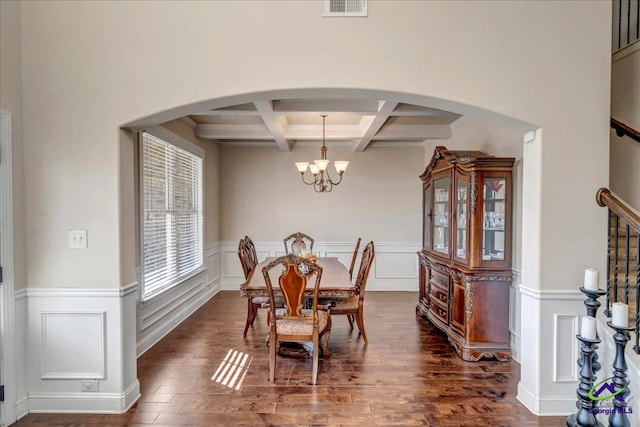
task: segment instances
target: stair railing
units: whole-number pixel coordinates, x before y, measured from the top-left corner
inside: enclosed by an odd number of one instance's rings
[[[606,188],[600,188],[596,195],[596,200],[599,206],[607,207],[609,212],[608,219],[607,260],[607,293],[604,313],[607,317],[611,317],[611,307],[614,302],[622,302],[629,305],[630,293],[636,293],[630,296],[635,304],[632,321],[635,325],[635,344],[633,348],[636,353],[640,354],[639,332],[640,328],[640,243],[640,213],[633,208]]]
[[[621,122],[617,120],[612,117],[610,120],[610,124],[611,128],[615,129],[617,136],[621,137],[625,135],[638,142],[640,142],[640,132]]]

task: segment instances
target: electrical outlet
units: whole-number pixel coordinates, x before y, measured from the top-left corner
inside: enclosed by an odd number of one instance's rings
[[[87,239],[87,230],[70,230],[68,235],[69,241],[69,248],[88,248]]]
[[[87,381],[82,381],[81,384],[81,388],[82,392],[98,392],[99,390],[99,381],[97,380],[89,380]]]

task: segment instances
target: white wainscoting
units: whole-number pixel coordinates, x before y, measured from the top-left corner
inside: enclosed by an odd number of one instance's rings
[[[139,284],[135,282],[123,288],[105,289],[32,288],[19,290],[14,293],[15,310],[17,378],[16,403],[17,419],[31,412],[123,413],[140,397],[140,387],[137,377],[136,358],[148,349],[220,290],[220,245],[216,243],[206,247],[203,271],[159,297],[143,303],[139,303]],[[97,381],[99,392],[82,392],[81,383],[86,380]]]
[[[105,311],[43,312],[41,313],[41,379],[69,379],[73,378],[86,379],[105,379],[105,367],[106,357],[105,340],[106,336],[105,329]],[[74,349],[71,354],[59,349]]]
[[[578,350],[576,342],[577,325],[580,316],[586,313],[584,305],[584,295],[577,290],[560,291],[556,290],[539,291],[520,285],[521,302],[520,306],[522,349],[520,356],[522,366],[517,398],[536,415],[567,415],[576,411],[577,364]]]
[[[27,289],[21,289],[14,292],[15,328],[15,340],[16,346],[15,350],[16,370],[16,376],[17,380],[15,396],[16,410],[16,416],[18,420],[27,414],[29,409],[28,402],[27,363]],[[6,401],[11,402],[11,400]]]
[[[138,357],[150,348],[206,302],[220,290],[219,257],[220,247],[217,243],[206,246],[204,255],[205,269],[178,285],[147,301],[138,303],[137,318],[137,353]]]
[[[521,319],[520,315],[521,311],[521,299],[519,289],[521,283],[522,277],[521,271],[517,269],[513,269],[512,276],[512,280],[509,291],[509,319],[510,343],[512,358],[520,363],[521,345]]]
[[[28,400],[28,412],[120,413],[125,411],[140,397],[140,388],[135,373],[136,368],[135,351],[135,323],[127,321],[134,306],[138,285],[134,283],[123,288],[91,289],[27,288],[27,316],[26,331],[21,331],[26,337],[26,352]],[[98,392],[83,392],[81,383],[87,380],[98,381]]]
[[[421,244],[417,242],[413,243],[375,242],[375,259],[367,283],[367,291],[418,291],[418,259],[416,253],[421,249]],[[220,284],[222,290],[237,290],[244,281],[243,273],[237,253],[237,242],[220,242]],[[353,253],[355,242],[319,242],[315,241],[313,251],[317,256],[326,257],[336,257],[349,268]],[[263,260],[267,257],[275,257],[284,255],[284,245],[282,241],[255,241],[256,249],[259,260]],[[360,248],[360,254],[368,241],[362,241]],[[354,269],[357,271],[360,261],[359,255]]]

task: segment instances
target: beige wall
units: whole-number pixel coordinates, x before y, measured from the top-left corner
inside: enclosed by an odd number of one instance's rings
[[[625,49],[629,54],[612,63],[612,96],[611,113],[614,118],[637,130],[640,130],[640,41]],[[617,137],[612,130],[611,135],[611,155],[610,187],[612,191],[620,196],[640,212],[640,144],[628,137]]]
[[[554,289],[572,286],[586,266],[603,267],[604,253],[605,214],[592,202],[596,189],[608,183],[608,169],[602,160],[608,158],[609,75],[610,69],[610,4],[606,2],[371,2],[367,19],[333,19],[321,17],[322,2],[92,2],[22,2],[25,167],[28,171],[25,190],[28,234],[29,286],[109,287],[122,285],[118,253],[121,246],[134,245],[134,237],[119,234],[118,208],[120,204],[119,171],[119,127],[127,123],[142,125],[158,124],[188,112],[243,99],[244,95],[263,91],[294,95],[312,88],[352,88],[388,94],[403,94],[403,99],[475,115],[545,129],[532,145],[535,155],[530,163],[525,154],[524,193],[532,195],[524,208],[523,222],[539,228],[540,232],[523,237],[526,263],[523,270],[528,287]],[[75,227],[89,230],[90,249],[80,251],[66,250],[66,233]],[[578,211],[580,216],[569,221],[558,220],[557,211]],[[566,163],[580,151],[580,168]],[[222,240],[241,231],[223,229]],[[210,44],[203,52],[203,40]]]
[[[0,6],[0,108],[10,112],[12,119],[12,153],[13,187],[14,267],[14,285],[16,289],[24,288],[26,284],[25,233],[24,189],[23,135],[22,128],[23,121],[22,110],[22,92],[21,75],[22,71],[21,56],[21,37],[20,28],[21,14],[19,2],[1,1]]]
[[[221,151],[221,219],[222,241],[236,241],[246,234],[255,240],[277,241],[296,231],[302,231],[320,241],[351,242],[361,237],[365,240],[393,242],[419,242],[421,238],[421,185],[418,177],[424,168],[422,147],[386,148],[372,147],[361,153],[353,153],[349,147],[329,147],[327,157],[331,160],[347,160],[351,162],[341,183],[329,193],[316,194],[311,187],[303,184],[293,162],[313,160],[320,157],[320,147],[297,147],[288,153],[280,152],[277,148],[241,147],[222,146]],[[330,165],[336,178],[334,166]]]

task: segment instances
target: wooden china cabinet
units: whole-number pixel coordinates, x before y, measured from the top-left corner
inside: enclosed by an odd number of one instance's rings
[[[476,361],[484,357],[494,357],[500,360],[508,360],[510,356],[509,313],[509,291],[511,280],[512,171],[515,159],[491,156],[479,151],[450,151],[439,145],[421,177],[423,185],[423,248],[419,253],[419,301],[416,308],[417,314],[427,317],[433,324],[447,334],[449,341],[463,360]]]

